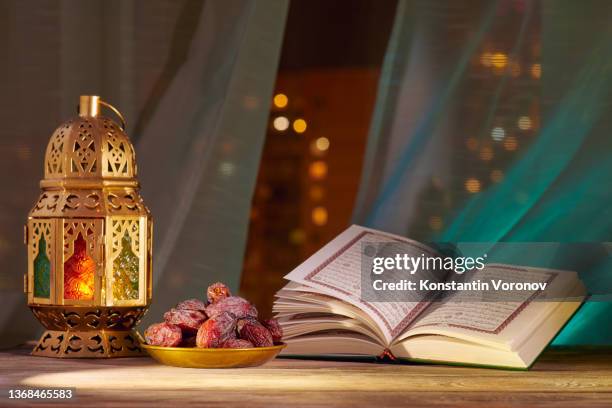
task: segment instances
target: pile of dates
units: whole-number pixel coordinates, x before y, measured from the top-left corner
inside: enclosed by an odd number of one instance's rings
[[[164,322],[150,325],[145,332],[145,339],[148,344],[157,346],[176,347],[222,348],[246,348],[271,346],[282,340],[282,331],[277,321],[273,319],[260,321],[255,307],[243,298],[231,295],[227,286],[222,283],[214,283],[207,288],[207,302],[196,299],[185,300],[164,314]]]

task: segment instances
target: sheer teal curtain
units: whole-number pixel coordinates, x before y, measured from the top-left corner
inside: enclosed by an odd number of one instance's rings
[[[560,265],[583,273],[592,292],[612,283],[612,266],[608,245],[612,232],[612,30],[612,4],[604,1],[526,1],[433,2],[401,1],[382,76],[354,221],[424,240],[458,242],[583,243],[592,249],[588,260],[567,257],[560,251],[544,252],[530,262],[545,266]],[[555,341],[560,344],[612,343],[612,331],[607,322],[612,305],[596,295],[578,313]]]

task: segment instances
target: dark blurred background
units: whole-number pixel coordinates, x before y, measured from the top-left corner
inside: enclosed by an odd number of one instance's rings
[[[356,198],[371,118],[382,64],[395,17],[396,1],[346,0],[299,0],[291,2],[288,15],[265,143],[251,210],[249,232],[240,289],[244,296],[254,301],[262,313],[270,313],[275,292],[285,284],[282,277],[344,229],[350,222]]]

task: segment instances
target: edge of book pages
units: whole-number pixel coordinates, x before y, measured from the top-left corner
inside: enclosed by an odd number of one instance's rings
[[[407,358],[397,357],[395,361],[388,359],[380,359],[376,356],[368,355],[351,355],[329,354],[306,355],[296,354],[280,354],[277,358],[308,360],[342,361],[353,362],[364,362],[384,364],[410,364],[435,365],[459,367],[481,368],[490,369],[500,369],[512,371],[529,371],[533,365],[537,362],[543,352],[547,350],[556,337],[554,336],[528,367],[509,366],[489,364],[469,363],[463,363],[451,361],[422,359],[418,358]],[[587,295],[583,300],[580,305],[558,331],[557,335],[564,329],[574,316],[584,305],[589,296]]]

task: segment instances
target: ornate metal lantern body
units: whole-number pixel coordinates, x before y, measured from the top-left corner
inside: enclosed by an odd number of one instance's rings
[[[44,178],[40,183],[42,194],[29,214],[25,235],[28,252],[28,270],[25,281],[28,304],[36,317],[47,329],[31,354],[52,357],[114,357],[141,354],[139,343],[133,328],[146,312],[152,296],[152,218],[139,193],[134,149],[123,129],[123,118],[118,111],[95,96],[80,96],[79,116],[61,125],[52,135],[46,151],[44,166]],[[117,114],[122,122],[121,128],[112,120],[99,115],[100,106],[107,106]]]

